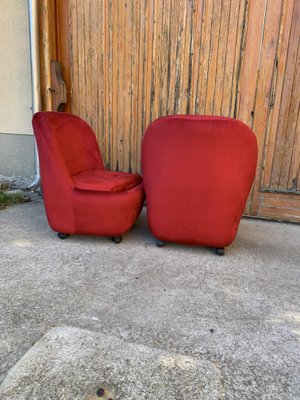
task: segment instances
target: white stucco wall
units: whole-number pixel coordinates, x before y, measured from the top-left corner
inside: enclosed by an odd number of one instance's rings
[[[25,134],[32,134],[31,122],[32,112],[31,74],[30,63],[29,24],[28,17],[28,5],[27,0],[0,0],[0,133]]]

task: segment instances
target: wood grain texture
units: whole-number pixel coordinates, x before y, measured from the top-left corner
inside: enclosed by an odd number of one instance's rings
[[[286,154],[290,152],[291,143],[295,130],[290,125],[289,115],[294,112],[294,108],[296,108],[296,115],[297,115],[299,104],[299,89],[297,93],[295,90],[298,84],[294,79],[299,69],[299,62],[297,63],[297,56],[299,44],[300,24],[300,5],[298,1],[295,1],[294,6],[289,40],[289,44],[285,68],[285,76],[280,107],[278,115],[278,123],[275,142],[274,155],[272,162],[272,170],[270,186],[272,188],[280,188],[284,189],[287,182],[283,175],[288,175],[289,171],[289,164],[292,158],[286,159]],[[282,181],[285,181],[285,186],[282,185]]]
[[[39,2],[39,37],[40,41],[39,45],[40,55],[41,83],[42,110],[52,110],[51,79],[51,60],[57,59],[56,30],[56,12],[54,0],[43,0]]]
[[[260,194],[259,211],[258,215],[265,218],[286,221],[300,222],[300,196],[296,196],[295,194],[289,194],[266,192],[261,192]]]
[[[287,192],[298,200],[299,193],[300,135],[299,111],[300,91],[300,53],[299,46],[300,24],[300,4],[297,0],[68,0],[67,14],[69,65],[71,92],[71,111],[89,121],[98,139],[106,166],[114,170],[141,171],[141,143],[143,134],[149,123],[159,116],[173,114],[201,114],[230,116],[242,120],[253,129],[258,139],[259,157],[255,182],[247,203],[246,214],[264,216],[273,206],[270,199],[275,195],[283,202],[280,209],[284,209],[284,200]],[[294,220],[291,212],[288,220]]]

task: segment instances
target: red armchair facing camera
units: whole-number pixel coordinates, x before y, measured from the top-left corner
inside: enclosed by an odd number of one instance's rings
[[[120,172],[108,171],[104,169],[103,163],[94,133],[87,123],[72,114],[55,112],[37,112],[33,118],[33,126],[39,153],[42,183],[46,212],[49,224],[53,230],[59,232],[59,237],[64,238],[69,234],[85,234],[111,237],[118,244],[122,239],[121,235],[130,229],[140,214],[144,199],[143,183],[140,175]]]
[[[160,118],[154,121],[148,128],[145,134],[142,146],[142,164],[144,183],[147,201],[148,223],[153,235],[158,239],[157,243],[160,247],[166,241],[212,247],[216,248],[217,254],[224,255],[224,247],[229,245],[235,238],[239,224],[255,174],[257,158],[257,147],[256,138],[252,131],[242,122],[230,118],[202,116],[188,116],[180,115]]]

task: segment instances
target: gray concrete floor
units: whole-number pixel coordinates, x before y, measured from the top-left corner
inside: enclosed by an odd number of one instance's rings
[[[0,245],[0,399],[96,399],[97,381],[110,391],[109,397],[117,400],[150,399],[300,399],[300,225],[245,219],[241,223],[237,239],[227,250],[225,257],[218,257],[210,249],[170,244],[158,249],[147,227],[145,209],[133,230],[125,236],[122,243],[117,245],[105,238],[74,236],[62,241],[48,227],[41,199],[0,211],[1,240]]]

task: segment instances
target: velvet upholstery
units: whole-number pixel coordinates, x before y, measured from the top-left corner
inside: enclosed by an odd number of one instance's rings
[[[255,174],[257,159],[257,146],[256,137],[250,129],[240,121],[225,117],[191,116],[180,115],[160,118],[154,121],[148,128],[145,134],[142,145],[142,162],[143,176],[147,202],[148,224],[154,236],[160,240],[213,247],[221,247],[228,246],[235,238],[238,227]]]
[[[38,149],[45,207],[49,224],[54,231],[70,234],[87,234],[112,237],[121,235],[130,229],[140,214],[144,199],[144,194],[142,178],[137,174],[133,174],[109,171],[105,170],[97,142],[94,133],[86,122],[72,114],[56,112],[38,112],[33,117],[33,127]]]
[[[127,190],[131,189],[137,185],[142,182],[141,176],[137,174],[110,171],[98,169],[84,171],[72,176],[72,179],[76,188],[84,190],[89,190],[101,192],[115,192]]]

